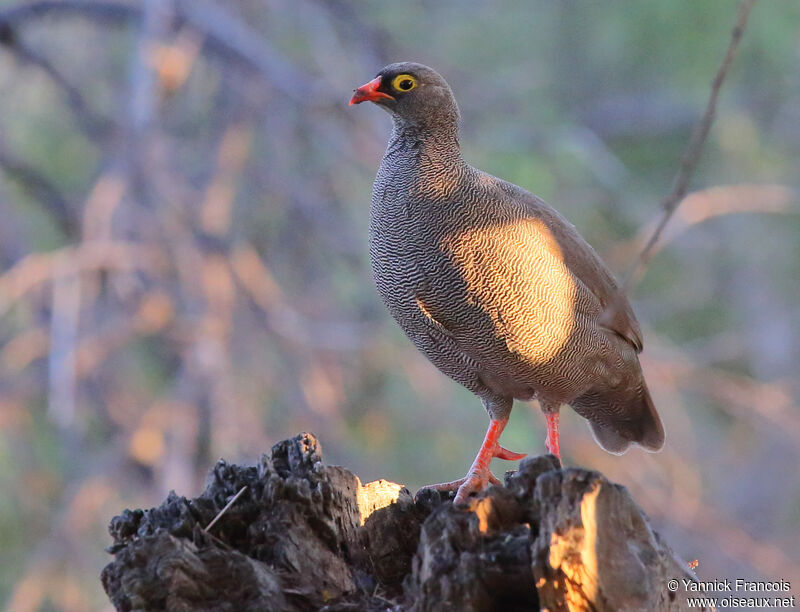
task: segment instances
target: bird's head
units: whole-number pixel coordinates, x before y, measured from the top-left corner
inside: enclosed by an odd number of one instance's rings
[[[438,125],[453,125],[459,120],[459,111],[451,89],[445,80],[433,69],[418,63],[403,62],[388,65],[379,72],[376,77],[356,90],[350,101],[350,105],[371,101],[389,112],[400,122],[413,125],[434,128]]]

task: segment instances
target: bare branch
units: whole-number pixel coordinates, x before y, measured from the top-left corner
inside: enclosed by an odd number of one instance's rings
[[[33,2],[22,4],[0,11],[0,30],[4,39],[9,35],[13,35],[13,30],[15,26],[33,19],[52,14],[87,16],[98,19],[120,22],[124,22],[139,14],[139,9],[133,5],[119,2],[100,0],[42,0]]]
[[[159,270],[165,263],[163,255],[158,249],[131,242],[117,241],[91,241],[49,252],[29,254],[17,262],[0,276],[0,317],[9,310],[17,300],[21,299],[26,293],[44,282],[51,282],[57,278],[59,262],[64,260],[74,262],[76,274],[102,270],[135,270],[146,269],[152,271]]]
[[[174,3],[175,19],[171,26],[176,29],[185,24],[190,26],[205,38],[205,49],[217,55],[232,59],[266,77],[272,87],[293,100],[307,106],[308,102],[330,101],[341,103],[339,98],[334,98],[323,88],[314,88],[315,79],[288,61],[257,32],[230,14],[221,5],[203,0],[179,0]],[[46,14],[83,16],[88,18],[122,22],[142,19],[143,13],[140,6],[108,0],[41,0],[0,11],[0,41],[8,44],[15,39],[15,30],[17,26]]]
[[[285,59],[281,55],[262,35],[231,15],[218,4],[201,0],[180,0],[177,4],[178,17],[202,34],[206,36],[207,47],[221,55],[231,55],[236,59],[267,77],[270,85],[288,97],[305,105],[312,101],[327,99],[341,104],[341,100],[333,97],[323,89],[312,91],[312,84],[316,81]]]
[[[653,250],[668,222],[688,191],[690,181],[695,171],[704,145],[714,119],[720,90],[735,56],[755,0],[743,0],[740,6],[737,18],[726,53],[713,81],[709,97],[703,117],[694,129],[692,136],[683,156],[670,193],[661,201],[662,215],[653,233],[631,266],[620,291],[620,299],[627,295],[633,285],[640,277],[653,254]],[[609,306],[608,311],[612,316],[619,306],[618,302]]]
[[[58,70],[50,60],[34,51],[17,36],[6,31],[6,36],[0,36],[0,40],[8,50],[15,54],[20,61],[36,66],[49,76],[53,83],[63,91],[68,105],[80,126],[92,140],[104,140],[115,128],[114,121],[101,115],[92,109],[78,89]],[[0,19],[0,28],[6,25]],[[0,29],[0,34],[5,30]]]
[[[173,18],[171,3],[165,3],[160,0],[145,0],[142,4],[142,21],[135,51],[132,55],[130,78],[129,128],[136,142],[144,138],[155,119],[159,93],[159,85],[151,56],[167,33]]]
[[[46,206],[65,235],[72,237],[76,235],[79,226],[76,213],[66,198],[52,182],[35,167],[18,158],[0,144],[0,168],[32,195]]]
[[[81,286],[80,275],[76,273],[76,260],[58,259],[54,272],[55,281],[53,285],[48,368],[48,412],[62,431],[68,431],[73,425],[75,420],[77,383],[75,361],[75,347],[79,340],[79,329],[81,305]]]
[[[743,183],[734,185],[720,185],[692,192],[680,201],[684,206],[676,207],[669,229],[664,231],[660,239],[651,249],[651,256],[656,254],[677,237],[691,228],[710,219],[733,214],[780,214],[795,215],[800,214],[800,194],[788,186],[777,184],[759,184]],[[635,257],[648,242],[656,226],[656,219],[653,223],[643,226],[632,239],[616,246],[607,254],[610,264],[625,262]]]

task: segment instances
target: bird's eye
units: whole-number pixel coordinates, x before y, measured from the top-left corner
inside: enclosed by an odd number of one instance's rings
[[[412,76],[408,74],[402,74],[395,77],[392,82],[392,86],[395,90],[403,92],[409,91],[413,89],[417,86],[417,80]]]

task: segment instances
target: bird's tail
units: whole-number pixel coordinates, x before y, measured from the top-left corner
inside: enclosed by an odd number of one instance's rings
[[[572,404],[573,408],[588,420],[595,440],[605,450],[614,454],[624,454],[632,442],[651,452],[656,452],[662,450],[665,440],[665,434],[663,426],[644,381],[632,400],[622,403],[616,394],[605,395],[601,392],[591,391],[576,399]]]

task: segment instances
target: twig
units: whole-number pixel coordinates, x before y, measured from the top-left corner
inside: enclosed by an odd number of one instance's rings
[[[0,33],[5,33],[5,37],[0,37],[5,47],[16,55],[20,61],[37,67],[47,74],[55,85],[62,90],[68,105],[79,125],[91,140],[104,140],[112,133],[116,126],[114,121],[105,117],[93,110],[78,88],[72,85],[69,81],[55,66],[50,60],[36,52],[15,35],[9,34],[13,30],[6,24],[0,24]]]
[[[69,237],[77,236],[79,225],[77,218],[77,214],[72,208],[66,197],[62,194],[58,187],[38,169],[17,157],[0,144],[0,168],[45,206],[65,235]]]
[[[714,79],[704,115],[694,130],[673,182],[672,191],[661,201],[662,215],[652,235],[632,264],[619,292],[619,298],[610,310],[612,315],[619,306],[619,302],[627,295],[632,286],[640,277],[653,254],[653,250],[667,224],[687,193],[690,181],[695,171],[704,145],[714,119],[719,93],[730,66],[735,56],[755,0],[743,0],[740,6],[737,18],[726,53]]]
[[[712,219],[727,215],[751,213],[764,214],[785,214],[796,215],[800,214],[800,194],[786,185],[770,184],[741,183],[729,185],[720,185],[694,191],[681,200],[682,206],[673,217],[669,230],[665,230],[660,239],[652,248],[651,255],[655,255],[678,236],[692,227]],[[607,255],[609,261],[618,263],[633,258],[648,240],[655,226],[655,219],[653,223],[643,226],[632,239],[613,247]]]
[[[243,486],[234,496],[222,509],[209,524],[205,527],[204,531],[209,532],[210,530],[229,509],[241,496],[247,489],[247,486]]]

